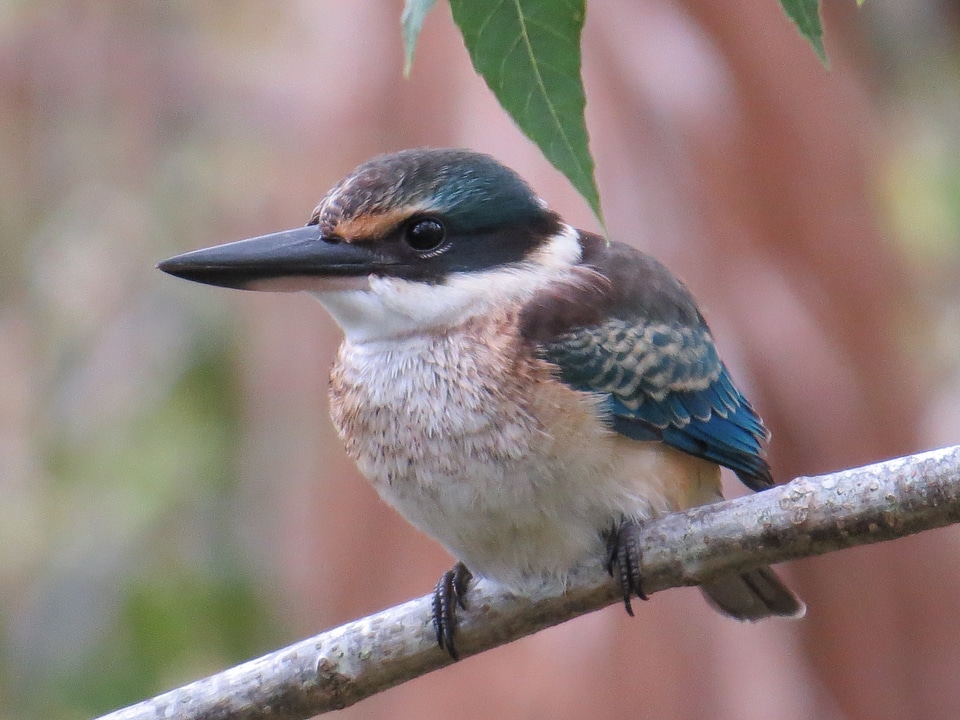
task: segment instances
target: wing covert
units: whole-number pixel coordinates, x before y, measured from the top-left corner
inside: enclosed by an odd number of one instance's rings
[[[661,264],[636,250],[616,243],[600,246],[584,233],[585,261],[602,282],[570,287],[566,295],[553,292],[549,298],[541,298],[525,319],[525,335],[536,342],[540,356],[558,367],[561,380],[578,389],[603,394],[614,430],[635,440],[659,440],[682,451],[731,468],[750,489],[760,490],[773,484],[762,446],[769,435],[747,399],[737,389],[716,350],[710,331],[688,291]],[[564,325],[561,317],[577,317],[573,325]],[[584,310],[584,302],[596,310],[593,318]]]

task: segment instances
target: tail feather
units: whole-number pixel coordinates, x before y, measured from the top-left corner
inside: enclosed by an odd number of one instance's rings
[[[701,587],[708,601],[718,611],[735,619],[743,621],[754,621],[773,616],[796,618],[802,618],[806,611],[806,606],[798,597],[781,582],[770,567],[761,567],[756,569],[732,575],[725,575],[705,583]]]

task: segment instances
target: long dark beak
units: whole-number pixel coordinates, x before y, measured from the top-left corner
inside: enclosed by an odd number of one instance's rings
[[[362,280],[375,269],[376,258],[369,248],[340,241],[323,238],[317,226],[308,226],[185,253],[158,263],[157,267],[166,273],[185,279],[206,284],[239,289],[293,291],[337,286],[338,280]]]

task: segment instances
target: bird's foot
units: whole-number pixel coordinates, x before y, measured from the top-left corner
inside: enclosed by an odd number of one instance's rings
[[[439,647],[447,652],[453,660],[459,660],[459,656],[454,643],[454,637],[457,626],[457,608],[467,609],[465,599],[467,588],[472,577],[471,572],[462,562],[458,562],[452,569],[443,574],[436,585],[434,590],[432,606],[433,622]]]
[[[625,520],[615,525],[605,534],[606,546],[606,568],[609,574],[616,579],[622,593],[623,601],[626,611],[630,616],[634,615],[630,599],[634,595],[643,600],[649,599],[643,590],[642,575],[640,537],[641,525],[635,521]]]

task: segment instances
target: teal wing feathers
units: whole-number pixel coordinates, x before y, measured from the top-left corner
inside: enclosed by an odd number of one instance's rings
[[[655,440],[732,469],[746,485],[757,491],[773,484],[762,446],[769,434],[750,403],[737,388],[719,356],[708,327],[688,290],[654,259],[630,247],[581,232],[584,254],[582,278],[561,289],[554,289],[533,300],[522,319],[522,333],[535,343],[538,354],[557,367],[560,378],[574,388],[600,394],[614,430],[636,440]]]

